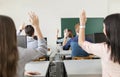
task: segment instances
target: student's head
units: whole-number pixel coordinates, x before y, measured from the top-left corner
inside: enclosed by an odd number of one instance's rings
[[[79,24],[78,22],[75,26],[75,31],[78,36],[79,30],[80,22]]]
[[[16,73],[16,69],[18,60],[18,54],[17,45],[16,32],[15,25],[13,21],[10,17],[6,16],[0,15],[0,76],[3,77],[15,77]]]
[[[115,62],[119,62],[120,65],[120,14],[114,14],[107,16],[104,20],[104,29],[103,30],[107,38],[108,42],[107,43],[109,48],[111,48],[111,59]]]
[[[67,33],[67,37],[72,38],[73,36],[72,30],[68,29],[64,29],[64,34]]]
[[[33,29],[32,25],[27,25],[25,28],[25,32],[27,36],[31,36],[31,38],[34,34],[34,27]]]
[[[72,38],[73,36],[72,30],[68,29],[68,33],[69,33],[68,37]]]

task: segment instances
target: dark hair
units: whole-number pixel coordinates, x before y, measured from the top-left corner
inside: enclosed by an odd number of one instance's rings
[[[32,36],[34,33],[34,27],[33,29],[32,25],[27,25],[25,28],[25,32],[27,36]]]
[[[73,36],[72,30],[68,29],[69,34],[68,37],[72,38]]]
[[[17,41],[16,36],[16,32],[15,25],[12,19],[11,18],[6,16],[0,15],[0,76],[3,77],[15,77],[17,69],[18,56]]]
[[[104,22],[106,30],[107,42],[108,48],[111,48],[111,56],[110,56],[112,61],[117,62],[120,64],[120,14],[114,14],[107,16],[104,20]]]

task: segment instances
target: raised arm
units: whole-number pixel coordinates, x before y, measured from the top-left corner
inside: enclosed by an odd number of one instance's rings
[[[30,13],[29,14],[30,18],[30,22],[31,22],[37,34],[38,39],[43,39],[43,36],[39,26],[39,20],[37,15],[33,12],[32,12]]]
[[[17,35],[20,35],[23,30],[25,29],[25,23],[23,23],[19,28],[18,32],[17,30]]]
[[[58,39],[59,29],[57,29],[56,37],[56,41]]]
[[[39,26],[39,20],[37,15],[33,12],[31,12],[30,14],[29,12],[30,20],[30,21],[35,30],[37,34],[38,40],[38,47],[35,49],[40,52],[41,55],[38,54],[38,56],[42,56],[46,55],[47,51],[47,43],[44,38],[42,34],[41,30]]]
[[[63,44],[61,45],[65,46],[67,42],[68,34],[69,36],[68,29],[65,29],[64,32]]]
[[[87,18],[86,20],[86,14],[84,10],[83,9],[80,15],[80,19],[78,20],[80,20],[80,24],[79,37],[79,42],[78,40],[80,46],[81,45],[84,43],[85,39],[85,26]]]

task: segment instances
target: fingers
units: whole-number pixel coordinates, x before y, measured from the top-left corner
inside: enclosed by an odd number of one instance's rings
[[[81,13],[81,17],[85,17],[86,15],[84,8]]]
[[[85,10],[82,10],[81,14],[80,15],[80,25],[84,26],[86,22],[87,18],[86,20],[86,14]]]
[[[30,22],[34,22],[32,21],[35,20],[37,17],[35,13],[33,12],[29,12],[28,14],[30,18],[30,20],[29,18]]]
[[[30,17],[31,18],[37,17],[38,16],[34,13],[36,12],[31,12],[33,11],[29,12],[28,14]]]
[[[25,22],[23,22],[23,23],[19,28],[20,30],[24,30],[25,28]]]
[[[37,15],[33,12],[29,12],[28,14],[30,18],[29,19],[29,20],[32,24],[34,26],[38,26],[39,24],[39,20]]]

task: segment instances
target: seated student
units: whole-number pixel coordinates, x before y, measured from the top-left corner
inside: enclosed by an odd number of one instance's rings
[[[38,44],[37,36],[34,35],[34,34],[36,30],[37,29],[33,29],[35,28],[31,25],[26,25],[26,27],[24,23],[21,27],[20,25],[20,29],[18,33],[19,36],[24,29],[27,36],[27,48],[37,48]]]
[[[68,29],[65,29],[64,32],[64,38],[58,39],[58,36],[59,30],[57,30],[57,43],[61,43],[62,45],[63,41],[67,41],[66,42],[70,40],[72,37],[73,39],[73,35],[72,30]],[[63,39],[66,38],[66,40]]]
[[[104,21],[103,27],[103,31],[107,39],[107,42],[99,43],[91,43],[87,41],[85,41],[85,32],[86,16],[85,11],[82,11],[82,12],[80,16],[80,22],[81,22],[79,34],[79,45],[89,53],[92,53],[100,57],[101,58],[102,66],[102,77],[120,77],[120,33],[119,35],[120,31],[120,13],[108,15],[104,20],[103,23]]]
[[[88,56],[88,53],[86,53],[84,50],[78,47],[79,45],[78,45],[78,33],[79,33],[79,25],[81,25],[79,23],[75,25],[75,32],[76,32],[76,36],[73,38],[70,39],[68,42],[65,43],[63,42],[64,45],[63,45],[63,50],[69,50],[69,49],[72,46],[75,46],[71,44],[72,42],[76,42],[77,44],[76,46],[77,46],[77,48],[79,48],[79,49],[77,49],[77,51],[74,51],[74,52],[72,51],[72,53],[74,53],[78,55],[74,55],[72,54],[72,56]],[[87,37],[86,40],[88,40],[91,41]],[[80,53],[85,53],[81,55]],[[66,38],[64,39],[65,40]],[[80,50],[78,51],[78,50]],[[73,48],[73,47],[72,47]],[[78,53],[78,54],[77,53]]]
[[[39,57],[42,56],[46,55],[47,50],[47,46],[46,42],[43,37],[43,36],[39,27],[39,20],[37,16],[36,16],[33,12],[29,14],[30,18],[30,20],[33,26],[36,30],[37,35],[38,39],[38,47],[35,49],[31,48],[27,49],[25,48],[17,47],[17,41],[15,25],[13,21],[10,17],[2,15],[0,15],[0,77],[24,77],[24,70],[25,64],[33,60],[34,59]],[[37,73],[35,72],[35,74],[39,74]],[[27,72],[28,74],[30,73],[28,72]]]
[[[89,54],[82,49],[78,44],[78,42],[71,42],[70,44],[72,52],[71,55],[73,57],[82,57],[89,56]]]

